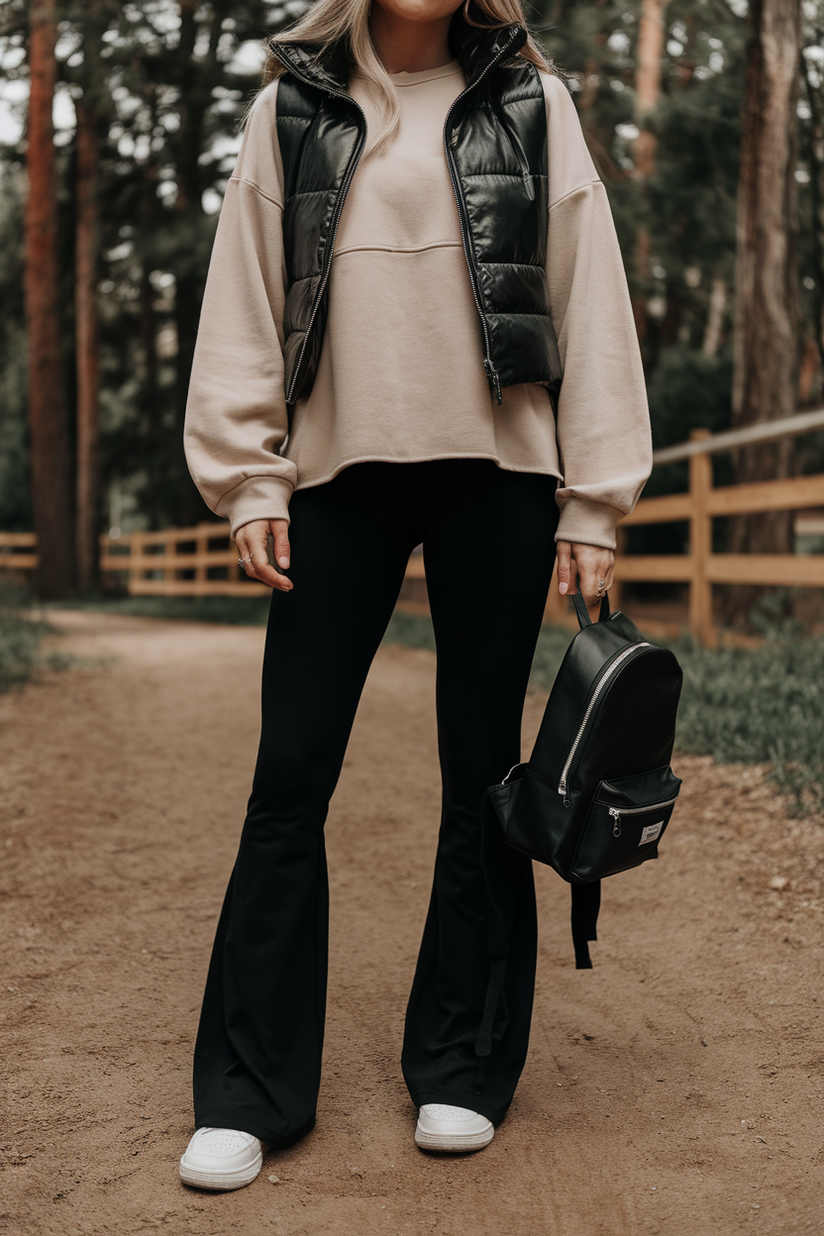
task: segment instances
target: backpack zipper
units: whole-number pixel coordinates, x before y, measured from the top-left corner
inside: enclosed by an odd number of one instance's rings
[[[677,800],[677,796],[663,802],[637,807],[618,807],[610,806],[607,811],[614,821],[613,830],[613,835],[617,837],[621,836],[621,817],[644,813],[663,809],[674,804]]]
[[[570,801],[568,794],[568,776],[570,768],[594,707],[604,687],[620,666],[631,654],[641,648],[651,646],[649,641],[639,641],[624,649],[608,666],[596,684],[588,704],[582,721],[570,747],[556,791],[563,796],[564,807],[570,807]]]
[[[314,88],[322,90],[331,96],[343,99],[351,104],[362,117],[363,127],[359,142],[347,168],[334,210],[320,282],[286,398],[286,404],[294,405],[301,367],[330,274],[336,236],[342,211],[352,179],[359,164],[367,139],[367,123],[364,111],[349,94],[320,84],[298,70],[281,51],[278,44],[270,43],[270,47],[277,59],[300,80]]]
[[[470,86],[465,89],[452,103],[445,119],[443,137],[447,165],[457,206],[463,247],[475,303],[481,322],[484,341],[484,366],[489,384],[498,406],[502,404],[502,393],[499,375],[492,359],[491,338],[477,283],[477,276],[471,251],[466,223],[466,211],[459,182],[449,146],[448,130],[451,117],[455,108],[505,56],[522,32],[520,26],[516,26],[511,30],[510,39]]]

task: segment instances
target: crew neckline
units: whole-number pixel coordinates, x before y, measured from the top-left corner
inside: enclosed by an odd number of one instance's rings
[[[455,58],[445,65],[415,72],[407,72],[403,71],[388,75],[396,87],[417,85],[429,81],[454,75],[461,71],[459,59]]]

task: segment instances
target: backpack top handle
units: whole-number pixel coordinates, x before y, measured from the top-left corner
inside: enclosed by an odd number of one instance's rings
[[[573,602],[578,619],[580,629],[593,624],[579,587],[579,589],[572,597]],[[608,621],[610,614],[610,610],[608,592],[602,598],[598,622]]]

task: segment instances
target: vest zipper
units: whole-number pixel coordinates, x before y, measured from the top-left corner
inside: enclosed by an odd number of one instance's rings
[[[466,210],[458,177],[449,146],[449,123],[455,108],[505,56],[511,47],[520,38],[521,28],[517,26],[512,29],[509,40],[493,59],[486,66],[473,83],[464,90],[453,102],[447,114],[444,125],[444,146],[446,159],[458,211],[463,247],[474,298],[482,327],[484,342],[484,366],[489,384],[498,406],[502,404],[502,393],[499,375],[492,359],[491,337],[477,281],[477,275],[469,241]]]
[[[561,774],[556,792],[563,795],[565,808],[571,804],[568,795],[568,777],[571,765],[595,705],[605,686],[621,665],[631,654],[642,648],[651,646],[648,641],[638,641],[623,650],[607,667],[597,682],[590,698],[582,721],[569,749]]]
[[[363,110],[351,96],[346,93],[318,83],[298,70],[280,51],[277,44],[270,44],[273,53],[285,68],[305,83],[332,96],[347,100],[357,111],[363,120],[363,127],[359,142],[346,170],[331,222],[326,252],[319,285],[286,398],[287,405],[294,405],[301,368],[314,325],[330,275],[335,241],[341,215],[352,179],[360,161],[367,140],[367,121]]]

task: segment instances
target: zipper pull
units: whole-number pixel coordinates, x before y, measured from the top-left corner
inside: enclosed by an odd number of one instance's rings
[[[534,201],[535,199],[535,192],[532,178],[527,170],[522,171],[522,177],[526,193],[529,200]]]
[[[563,806],[568,809],[570,805],[570,800],[567,793],[567,783],[565,778],[559,784],[557,792],[563,796]]]
[[[613,819],[613,834],[616,838],[621,836],[621,813],[620,809],[613,807],[609,807],[609,814]]]
[[[496,402],[498,406],[502,405],[502,394],[499,376],[497,371],[494,366],[490,365],[491,376]]]
[[[499,406],[502,404],[502,397],[500,381],[498,373],[490,359],[484,358],[484,365],[492,394]]]

